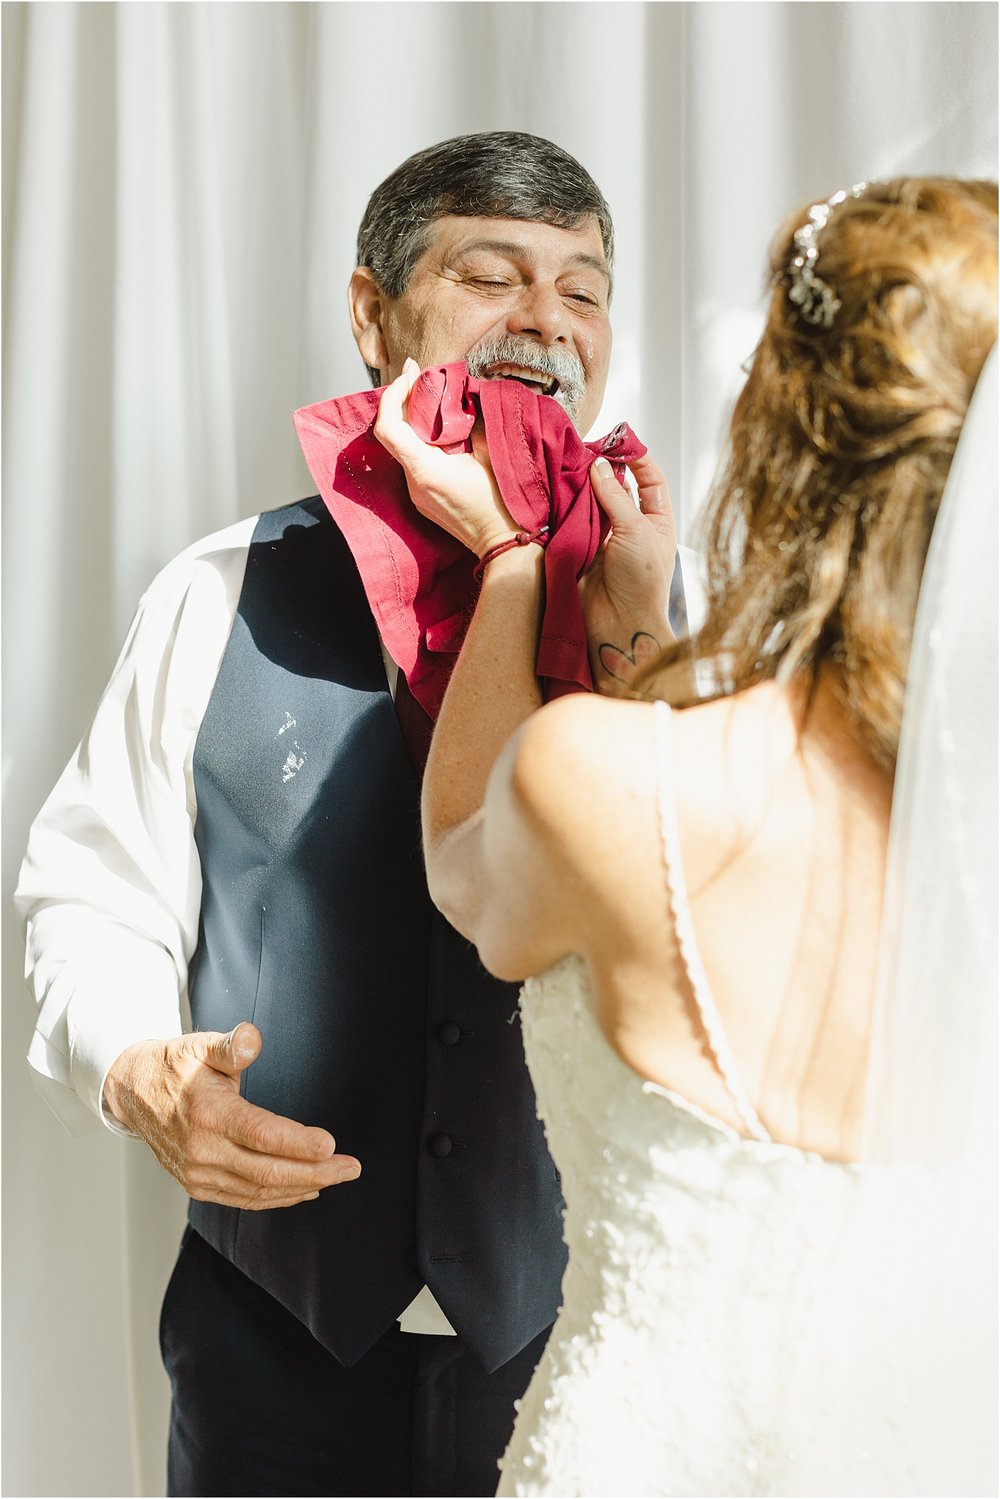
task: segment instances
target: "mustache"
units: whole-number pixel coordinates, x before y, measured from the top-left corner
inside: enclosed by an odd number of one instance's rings
[[[502,363],[510,364],[554,378],[559,383],[554,397],[573,418],[585,392],[585,378],[583,366],[577,356],[567,349],[546,347],[530,339],[507,333],[484,338],[466,354],[466,363],[471,375],[483,376],[491,366]]]

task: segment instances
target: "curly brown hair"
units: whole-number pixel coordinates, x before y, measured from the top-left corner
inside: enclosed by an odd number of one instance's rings
[[[731,422],[728,453],[703,519],[708,602],[706,621],[693,640],[671,646],[636,679],[634,691],[683,706],[744,689],[762,680],[803,678],[810,689],[827,662],[847,720],[877,761],[891,771],[895,764],[912,627],[930,535],[967,406],[997,329],[997,188],[994,183],[941,178],[907,178],[870,185],[835,208],[819,237],[817,271],[842,304],[828,330],[805,321],[789,297],[795,231],[808,219],[806,206],[782,226],[771,248],[768,319]]]

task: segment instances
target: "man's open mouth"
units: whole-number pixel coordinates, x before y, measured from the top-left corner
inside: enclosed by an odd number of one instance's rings
[[[489,379],[513,379],[539,394],[555,396],[560,388],[559,380],[553,375],[518,365],[501,362],[487,366],[482,377]]]

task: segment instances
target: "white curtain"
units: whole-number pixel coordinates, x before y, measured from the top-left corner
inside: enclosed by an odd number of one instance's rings
[[[292,409],[366,383],[346,325],[345,294],[357,224],[370,189],[411,151],[459,132],[512,127],[552,137],[583,160],[609,197],[618,228],[615,361],[600,429],[626,416],[668,470],[683,529],[688,529],[712,471],[725,411],[757,334],[765,246],[784,212],[861,178],[916,173],[996,176],[996,6],[991,3],[366,3],[5,4],[3,17],[4,579],[5,1415],[4,1492],[31,1496],[162,1494],[167,1390],[156,1347],[157,1309],[183,1224],[183,1197],[144,1153],[101,1134],[71,1141],[34,1095],[22,1060],[34,1014],[20,975],[21,937],[8,900],[30,821],[80,736],[145,583],[172,555],[203,533],[313,491],[289,424]]]

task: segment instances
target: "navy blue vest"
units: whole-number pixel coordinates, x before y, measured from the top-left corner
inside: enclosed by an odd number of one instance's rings
[[[193,1201],[189,1218],[199,1234],[290,1310],[345,1365],[358,1360],[427,1282],[459,1334],[488,1371],[507,1360],[554,1319],[565,1260],[558,1183],[537,1118],[516,1016],[516,989],[487,975],[473,949],[434,911],[426,891],[419,837],[419,786],[400,734],[373,621],[351,553],[318,497],[262,515],[254,532],[237,615],[195,748],[196,836],[205,884],[191,998],[194,1027],[224,1031],[250,1017],[263,1033],[263,1053],[243,1075],[244,1096],[265,1108],[332,1132],[340,1149],[362,1161],[362,1176],[295,1207],[254,1213]]]

